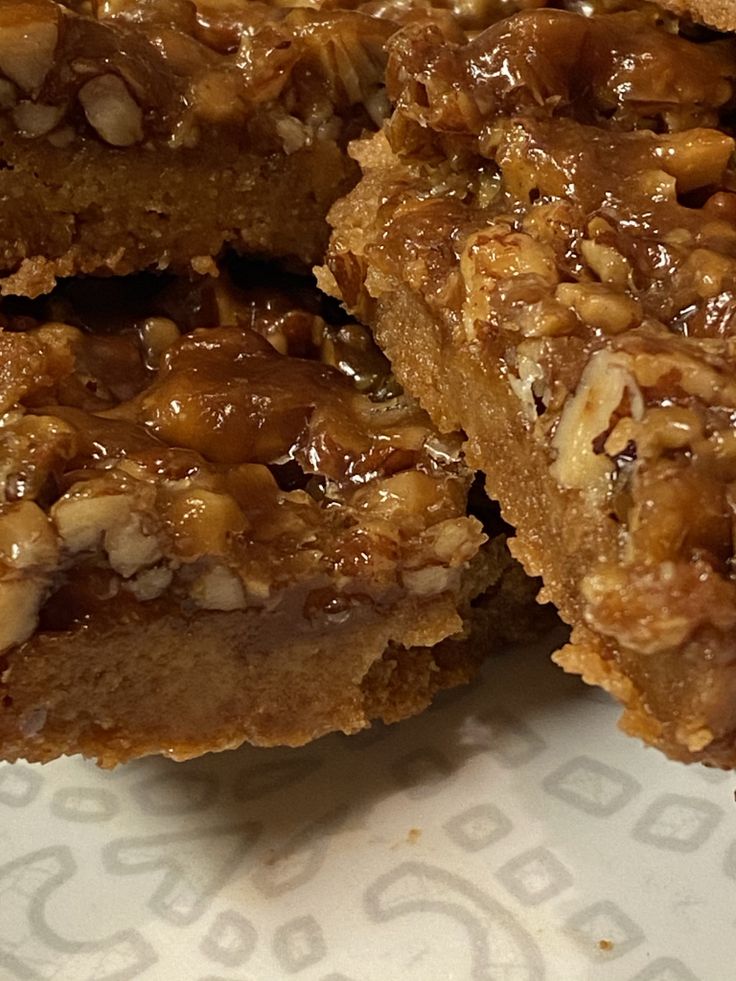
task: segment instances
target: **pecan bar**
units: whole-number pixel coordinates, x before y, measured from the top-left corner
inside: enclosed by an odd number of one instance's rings
[[[83,273],[123,273],[148,268],[205,272],[226,243],[246,252],[291,258],[309,264],[322,257],[327,238],[326,211],[336,197],[354,184],[358,170],[344,151],[347,140],[376,125],[383,113],[384,44],[393,29],[390,22],[354,11],[283,7],[247,0],[226,3],[162,0],[98,0],[92,3],[57,3],[50,0],[0,0],[0,290],[6,294],[38,295],[51,290],[57,277]]]
[[[573,627],[572,642],[555,657],[562,666],[613,692],[625,705],[623,726],[678,759],[736,766],[736,583],[733,564],[736,497],[736,184],[732,135],[736,47],[732,37],[680,32],[675,18],[645,4],[639,10],[585,16],[559,9],[517,14],[462,44],[451,41],[435,26],[411,28],[392,41],[387,82],[396,110],[383,133],[356,146],[364,181],[331,212],[335,230],[323,283],[373,327],[401,382],[420,400],[442,432],[464,429],[468,459],[487,473],[487,488],[517,532],[513,550]]]
[[[478,519],[466,515],[471,474],[459,459],[460,439],[438,436],[425,413],[399,390],[367,330],[352,322],[330,327],[310,294],[229,287],[222,280],[135,287],[126,280],[68,286],[44,303],[48,323],[24,310],[5,311],[0,347],[0,756],[44,761],[65,753],[84,753],[107,765],[158,751],[178,759],[242,744],[300,744],[332,730],[356,731],[377,717],[391,722],[424,709],[436,690],[468,680],[482,659],[481,639],[507,636],[502,623],[522,619],[533,594],[507,554],[499,520],[486,536]],[[471,600],[476,639],[461,640],[471,622]]]

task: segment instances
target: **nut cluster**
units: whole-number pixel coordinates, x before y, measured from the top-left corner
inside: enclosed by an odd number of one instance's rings
[[[730,40],[699,46],[649,23],[647,12],[585,18],[558,11],[537,11],[512,18],[464,45],[440,41],[437,27],[422,27],[398,39],[389,72],[398,108],[388,129],[393,148],[414,167],[413,125],[427,126],[435,147],[465,164],[484,159],[462,194],[447,164],[437,157],[436,170],[416,165],[416,205],[395,212],[387,239],[405,242],[409,228],[429,227],[445,229],[459,256],[459,316],[443,313],[454,325],[458,344],[503,344],[509,382],[536,440],[547,448],[552,475],[561,488],[584,493],[603,510],[614,509],[622,530],[622,556],[633,565],[662,561],[686,562],[703,555],[729,577],[733,548],[734,413],[736,388],[731,328],[736,277],[736,196],[729,189],[734,140],[717,126],[734,101],[736,49]],[[417,256],[412,266],[438,310],[448,295],[447,273],[439,277]],[[452,196],[424,195],[423,182],[437,186],[437,170],[452,189]],[[652,72],[651,59],[655,57],[663,73]]]
[[[391,22],[348,10],[284,9],[277,4],[250,2],[220,6],[176,0],[153,4],[138,0],[112,3],[64,4],[49,0],[26,0],[5,4],[0,11],[0,109],[9,127],[26,139],[46,138],[53,147],[66,148],[79,137],[92,136],[117,149],[139,145],[196,146],[205,130],[215,125],[250,137],[291,154],[317,138],[337,139],[343,129],[343,117],[357,115],[378,124],[388,108],[383,93],[384,45],[392,29]]]

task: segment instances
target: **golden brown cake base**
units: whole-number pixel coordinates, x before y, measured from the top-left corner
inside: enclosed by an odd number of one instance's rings
[[[333,201],[355,183],[358,168],[334,142],[321,142],[293,153],[264,156],[237,141],[174,152],[163,148],[122,154],[88,141],[73,155],[62,149],[0,134],[0,266],[6,273],[0,280],[0,292],[34,297],[51,291],[57,278],[78,274],[125,274],[146,268],[167,269],[190,275],[211,271],[213,260],[228,244],[248,253],[280,256],[305,265],[320,260],[329,235],[325,215]]]
[[[344,624],[327,617],[307,622],[298,607],[274,612],[207,613],[188,618],[156,605],[131,604],[116,611],[113,622],[96,622],[67,633],[41,633],[7,657],[3,676],[0,739],[3,758],[46,761],[63,754],[83,753],[106,767],[155,752],[182,759],[249,743],[260,745],[300,745],[332,731],[356,732],[379,718],[391,723],[424,710],[439,689],[467,682],[473,676],[488,649],[487,622],[484,634],[433,646],[439,638],[461,631],[463,624],[451,597],[402,602],[393,608],[359,609]],[[499,549],[494,559],[497,593],[493,600],[496,650],[505,640],[504,622],[528,617],[532,591],[509,575],[510,561]]]

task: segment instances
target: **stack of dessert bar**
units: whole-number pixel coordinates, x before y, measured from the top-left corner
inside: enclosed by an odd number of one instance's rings
[[[485,654],[549,624],[533,597],[551,600],[574,630],[557,660],[625,702],[626,728],[678,758],[731,766],[736,758],[736,386],[731,321],[736,317],[735,42],[676,11],[635,0],[470,5],[255,0],[0,0],[0,752],[5,759],[93,755],[104,766],[158,751],[177,759],[249,742],[263,745],[304,743],[334,729],[350,732],[422,710],[439,689],[470,679]],[[729,4],[689,11],[728,30]]]

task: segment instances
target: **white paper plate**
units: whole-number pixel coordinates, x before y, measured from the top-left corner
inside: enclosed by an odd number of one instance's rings
[[[478,981],[625,981],[730,981],[736,977],[736,775],[673,764],[616,731],[617,709],[601,694],[564,675],[537,652],[500,658],[489,664],[479,684],[446,697],[421,718],[349,738],[333,736],[300,750],[240,750],[183,764],[152,758],[106,773],[77,758],[44,766],[0,766],[0,978],[94,981],[140,978],[152,981],[371,981],[459,979]]]

